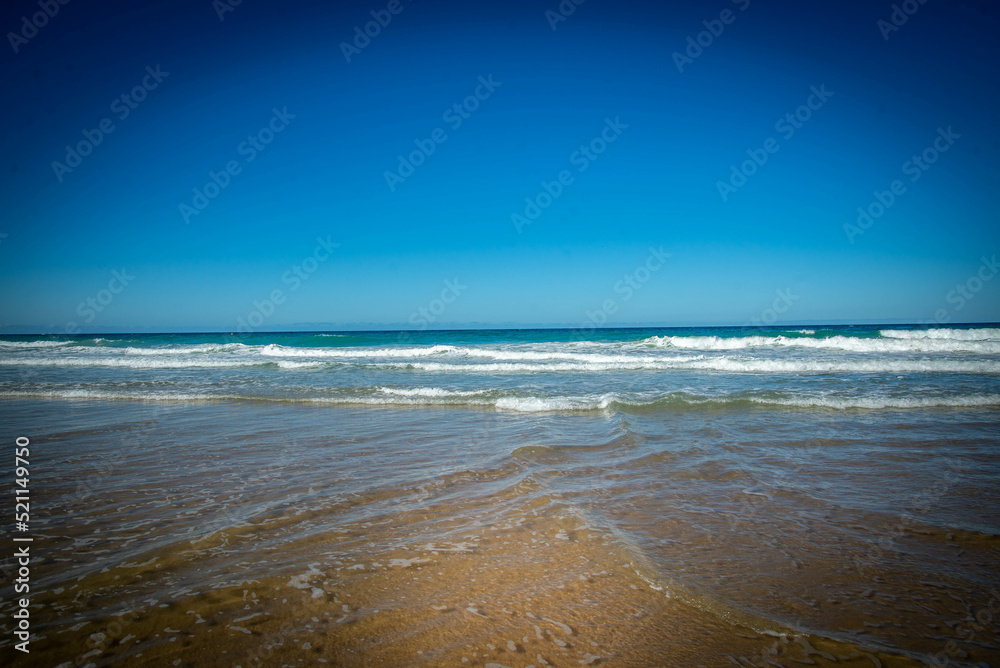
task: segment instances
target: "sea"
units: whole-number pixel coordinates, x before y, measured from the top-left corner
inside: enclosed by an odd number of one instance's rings
[[[30,335],[0,337],[0,416],[10,454],[5,481],[9,494],[8,546],[30,545],[30,655],[18,652],[15,547],[0,555],[4,586],[0,608],[0,651],[23,665],[276,666],[325,665],[532,666],[1000,666],[1000,326],[816,326],[801,327],[570,329],[269,333]],[[13,523],[17,479],[30,489],[30,520],[22,527]],[[28,441],[29,463],[17,472],[13,450]]]

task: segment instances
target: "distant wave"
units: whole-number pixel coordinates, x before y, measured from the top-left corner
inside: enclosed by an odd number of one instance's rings
[[[970,341],[1000,341],[1000,329],[995,328],[962,329],[940,328],[935,328],[926,330],[881,330],[880,335],[887,338],[906,339],[936,339]]]
[[[0,349],[6,348],[11,349],[50,348],[70,345],[73,341],[56,341],[40,340],[38,341],[0,341]]]
[[[227,344],[203,344],[192,346],[166,347],[144,348],[131,346],[121,349],[126,355],[178,355],[201,354],[224,352],[233,352],[247,349],[248,347],[243,344],[237,343],[231,343]],[[106,353],[108,349],[99,349],[99,352]]]
[[[554,360],[612,364],[636,359],[635,354],[608,354],[581,352],[564,352],[549,350],[534,351],[518,350],[504,350],[484,348],[471,348],[464,348],[459,351],[463,356],[512,361],[539,361]],[[614,344],[605,344],[605,348],[618,346]]]
[[[742,337],[696,336],[654,336],[640,342],[662,347],[690,350],[732,350],[769,347],[786,347],[841,350],[862,353],[955,352],[969,352],[983,354],[1000,354],[1000,341],[986,338],[950,338],[943,336],[871,338],[848,337],[840,335],[823,338],[772,336],[755,335]]]
[[[908,359],[840,360],[795,360],[747,359],[723,357],[717,357],[692,361],[689,366],[693,368],[717,371],[748,373],[830,373],[838,372],[859,373],[923,373],[927,372],[966,373],[1000,373],[1000,361],[988,361]]]
[[[446,345],[436,345],[425,347],[409,347],[405,348],[385,347],[345,348],[292,347],[275,344],[268,344],[259,351],[261,355],[269,357],[292,357],[347,358],[370,357],[415,357],[437,355],[455,351],[457,347]]]

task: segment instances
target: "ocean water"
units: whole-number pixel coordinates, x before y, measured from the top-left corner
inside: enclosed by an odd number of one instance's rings
[[[560,410],[613,411],[684,410],[693,406],[742,407],[752,405],[875,409],[958,406],[1000,407],[1000,328],[937,329],[849,327],[833,329],[776,329],[600,330],[588,336],[571,330],[550,330],[220,335],[159,335],[84,337],[6,337],[0,341],[0,386],[4,396],[23,397],[159,400],[243,399],[352,405],[407,405],[474,406],[524,412]]]
[[[856,327],[553,330],[53,336],[0,337],[0,413],[9,435],[31,438],[34,617],[31,661],[41,665],[199,665],[211,661],[232,665],[654,665],[997,665],[1000,652],[1000,327]],[[4,599],[2,647],[11,648],[11,600]]]

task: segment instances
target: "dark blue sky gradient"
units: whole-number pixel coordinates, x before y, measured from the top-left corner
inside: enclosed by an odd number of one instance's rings
[[[991,322],[1000,320],[1000,281],[985,280],[969,298],[955,296],[998,250],[1000,152],[997,27],[1000,9],[985,0],[929,0],[885,41],[876,23],[892,14],[892,2],[748,2],[615,2],[588,0],[553,31],[544,14],[559,2],[411,2],[348,64],[339,46],[388,2],[284,3],[245,0],[220,21],[211,1],[89,3],[73,0],[15,52],[5,38],[3,76],[0,274],[0,325],[9,331],[115,330],[231,330],[276,289],[286,297],[258,328],[282,329],[309,322],[343,326],[389,326],[407,322],[454,278],[467,287],[433,324],[580,325],[610,297],[619,308],[608,321],[623,324],[745,324],[772,305],[777,289],[797,296],[778,322]],[[383,174],[440,126],[449,137],[393,192]],[[517,230],[510,217],[567,168],[575,180],[533,223]],[[61,183],[51,167],[105,117],[116,127]],[[726,8],[736,18],[681,74],[671,58]],[[773,136],[780,148],[724,202],[716,184]],[[186,222],[178,209],[233,159],[242,169],[203,211]],[[629,126],[582,174],[571,162],[573,152],[599,135],[609,117]],[[949,127],[961,137],[913,183],[902,166]],[[501,85],[454,131],[441,115],[491,75]],[[907,189],[863,235],[844,229],[897,178]],[[270,121],[275,107],[296,116],[250,163],[237,147]],[[833,95],[787,140],[774,126],[824,84]],[[110,107],[158,65],[169,75],[123,120]],[[645,263],[651,246],[673,254],[628,300],[614,285]],[[294,289],[283,276],[328,237],[341,246]],[[136,277],[88,322],[82,313],[121,268]],[[39,11],[37,2],[15,2],[4,10],[3,33],[21,30],[21,17]]]

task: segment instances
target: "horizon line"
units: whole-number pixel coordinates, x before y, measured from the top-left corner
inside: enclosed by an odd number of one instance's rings
[[[723,329],[786,330],[798,327],[814,329],[852,327],[927,327],[932,329],[953,327],[1000,326],[1000,322],[984,321],[953,323],[913,322],[807,322],[765,325],[759,324],[722,325],[718,324],[680,325],[606,325],[591,327],[551,325],[539,326],[528,325],[506,326],[460,326],[445,328],[410,329],[402,328],[364,329],[270,329],[247,332],[238,332],[224,329],[206,330],[112,331],[79,332],[75,333],[36,331],[10,332],[0,330],[0,336],[54,336],[79,337],[140,335],[168,335],[172,334],[249,336],[273,334],[318,334],[339,333],[350,334],[403,333],[411,334],[486,331],[578,331],[596,332],[601,330],[698,329],[718,328]]]

